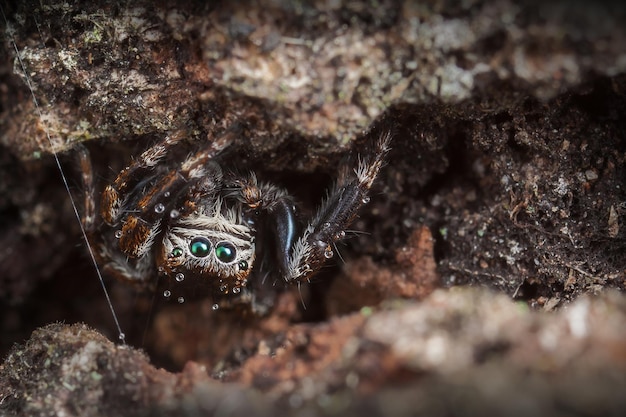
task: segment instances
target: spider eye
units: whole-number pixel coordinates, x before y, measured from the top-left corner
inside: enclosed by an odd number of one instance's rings
[[[197,237],[192,240],[189,247],[192,254],[197,257],[206,257],[210,252],[211,244],[209,240],[203,237]]]
[[[236,250],[233,244],[229,242],[221,242],[216,245],[215,252],[218,260],[224,263],[229,263],[233,261],[236,257]]]

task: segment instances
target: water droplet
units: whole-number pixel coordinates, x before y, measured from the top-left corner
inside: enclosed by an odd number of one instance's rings
[[[327,248],[324,253],[325,258],[329,259],[333,257],[334,255],[334,254],[332,250],[333,249]]]
[[[184,297],[180,296],[182,297],[178,297],[177,302],[181,304],[183,304],[185,301]]]
[[[367,204],[370,200],[370,197],[366,196],[367,197],[363,197],[362,202],[363,204]]]
[[[240,293],[241,289],[240,287],[237,287],[233,288],[232,292],[235,294],[236,294]]]
[[[215,311],[219,309],[219,305],[216,303],[217,304],[213,304],[211,308],[212,308],[213,311]]]
[[[115,238],[119,239],[121,238],[123,234],[122,230],[119,230],[115,231],[115,235],[114,233]]]
[[[328,245],[325,241],[321,240],[317,240],[315,243],[316,246],[321,249],[324,248],[326,248]]]
[[[169,195],[171,195],[169,191],[167,191],[164,193],[164,197],[167,198],[171,196]]]
[[[159,273],[163,273],[165,270],[166,269],[162,266],[159,266],[157,269]]]
[[[228,286],[226,284],[219,286],[219,291],[223,293],[227,293],[228,291]]]
[[[154,208],[154,211],[159,214],[164,212],[165,211],[165,207],[164,204],[160,203],[157,203]]]
[[[120,332],[118,336],[119,340],[123,342],[125,341],[125,334],[122,332]]]
[[[323,224],[323,228],[329,228],[331,227],[331,223],[330,222],[326,222],[324,223]]]
[[[166,298],[170,298],[171,296],[171,292],[170,290],[166,290],[163,292],[163,296]]]
[[[175,276],[175,280],[178,282],[180,282],[184,281],[185,277],[183,273],[177,273]]]
[[[174,209],[170,211],[170,218],[175,219],[179,217],[180,216],[180,212],[178,210]]]
[[[337,232],[336,239],[341,239],[345,238],[346,234],[345,231],[340,231],[338,234]]]

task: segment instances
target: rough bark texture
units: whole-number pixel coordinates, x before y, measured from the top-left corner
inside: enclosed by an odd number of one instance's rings
[[[622,332],[626,322],[626,304],[621,294],[613,293],[593,299],[587,295],[556,314],[533,312],[506,297],[485,291],[465,290],[437,291],[420,303],[394,302],[373,312],[367,311],[334,318],[324,324],[296,324],[279,336],[259,343],[258,350],[237,370],[219,376],[230,384],[209,378],[206,368],[190,361],[179,374],[155,369],[144,354],[130,347],[116,345],[84,325],[50,325],[36,330],[25,345],[15,346],[0,369],[1,406],[5,415],[152,415],[156,416],[203,415],[332,415],[350,416],[549,415],[622,415],[626,405],[623,391],[626,386],[626,338]]]
[[[0,83],[0,329],[4,362],[0,368],[0,413],[11,415],[206,415],[431,415],[546,414],[623,415],[626,384],[625,351],[626,199],[626,6],[620,3],[525,2],[491,1],[454,2],[262,2],[177,5],[173,2],[58,2],[6,5]],[[100,179],[110,179],[139,151],[168,133],[182,131],[193,145],[204,143],[236,127],[234,169],[251,170],[290,189],[311,211],[322,197],[341,155],[372,130],[390,129],[393,133],[392,151],[371,200],[354,226],[356,234],[341,251],[345,263],[329,269],[313,284],[282,294],[271,314],[257,319],[212,311],[209,300],[175,305],[110,282],[112,299],[130,344],[145,349],[149,356],[108,341],[117,337],[101,290],[83,249],[77,223],[50,152],[58,152],[76,197],[81,198],[72,150],[81,141],[91,148]],[[34,329],[57,320],[82,321],[98,331],[79,325],[51,325]],[[471,285],[482,289],[450,288]]]

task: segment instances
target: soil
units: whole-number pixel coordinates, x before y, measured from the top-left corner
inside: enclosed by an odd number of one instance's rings
[[[626,297],[626,23],[626,6],[617,3],[522,2],[492,1],[415,3],[398,1],[294,4],[287,2],[176,5],[172,2],[63,2],[6,4],[3,51],[9,59],[0,64],[0,357],[0,412],[7,415],[189,415],[488,415],[624,415]],[[200,146],[234,130],[232,168],[251,171],[290,190],[311,213],[332,183],[339,160],[373,136],[391,131],[392,149],[370,197],[335,258],[310,284],[284,289],[270,313],[260,318],[212,309],[212,300],[200,299],[179,304],[104,278],[125,339],[123,344],[86,249],[54,155],[80,208],[82,196],[74,151],[79,142],[90,149],[100,182],[110,181],[138,152],[173,131],[188,136],[190,146]]]

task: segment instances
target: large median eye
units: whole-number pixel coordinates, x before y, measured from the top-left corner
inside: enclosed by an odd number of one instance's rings
[[[191,254],[197,257],[206,257],[210,252],[211,248],[211,244],[209,240],[203,237],[196,237],[191,241],[189,246]]]
[[[230,242],[224,241],[225,242],[220,242],[216,245],[215,252],[217,259],[223,263],[229,263],[235,260],[236,256],[236,250],[234,245]]]

